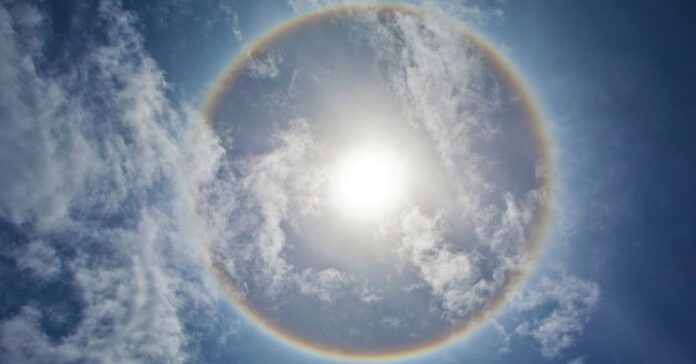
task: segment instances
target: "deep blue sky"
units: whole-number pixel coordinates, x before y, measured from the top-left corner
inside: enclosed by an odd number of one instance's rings
[[[696,203],[695,132],[696,94],[694,90],[696,51],[690,44],[694,31],[688,15],[693,11],[689,5],[646,2],[589,2],[575,3],[550,1],[531,4],[514,3],[509,20],[496,35],[519,51],[515,58],[533,80],[549,115],[566,129],[559,138],[562,163],[569,163],[574,177],[572,189],[586,205],[575,250],[580,257],[577,267],[593,275],[603,286],[603,298],[595,317],[588,326],[582,344],[589,351],[588,362],[692,362],[695,356],[696,324],[696,293],[693,289],[696,273],[696,237],[693,226]]]
[[[696,198],[695,138],[696,94],[693,85],[696,78],[696,49],[690,45],[694,35],[691,4],[645,2],[564,2],[543,1],[530,3],[514,2],[509,19],[493,30],[495,37],[513,48],[513,57],[533,82],[549,117],[562,126],[558,139],[562,162],[573,176],[571,190],[582,201],[584,216],[579,224],[581,231],[570,254],[579,257],[570,261],[599,281],[602,287],[603,297],[595,316],[587,327],[580,346],[588,350],[587,361],[601,363],[638,362],[692,362],[696,356],[696,316],[692,313],[696,303],[696,233],[694,229]]]
[[[599,284],[602,296],[571,348],[556,358],[542,358],[531,337],[513,340],[507,353],[497,351],[499,337],[489,325],[469,340],[446,351],[416,361],[421,363],[450,359],[455,362],[528,363],[551,362],[565,363],[580,357],[587,363],[696,363],[696,163],[696,60],[694,8],[689,2],[620,1],[563,1],[543,0],[505,2],[502,17],[472,25],[508,56],[532,87],[547,118],[554,144],[559,168],[563,216],[572,222],[555,226],[538,275],[559,269]],[[243,46],[282,21],[294,17],[290,6],[280,1],[232,1],[228,4],[238,18],[241,40],[234,37],[231,18],[222,14],[216,2],[201,2],[160,5],[126,0],[122,6],[137,15],[136,26],[143,36],[145,49],[161,69],[168,85],[167,98],[199,106],[218,73]],[[59,242],[83,239],[73,232],[43,234],[36,232],[34,221],[13,222],[3,195],[0,235],[0,297],[0,324],[6,324],[26,305],[67,307],[65,321],[42,321],[45,334],[56,342],[67,336],[79,321],[83,307],[72,274],[65,269],[50,283],[37,283],[26,277],[12,254],[37,236],[58,246],[58,254],[69,259],[76,253]],[[193,354],[191,362],[244,363],[285,363],[325,362],[320,359],[284,346],[243,321],[223,300],[212,305],[220,320],[208,325],[209,312],[192,310],[182,318],[182,324],[191,337],[185,349]],[[43,66],[50,75],[70,68],[74,59],[90,44],[79,43],[90,22],[77,22],[80,6],[69,0],[40,3],[49,21]],[[99,224],[126,224],[112,216],[98,215]],[[222,339],[218,333],[235,324],[235,333]],[[86,249],[102,249],[97,241],[89,240],[82,245]],[[7,353],[0,350],[0,363]]]

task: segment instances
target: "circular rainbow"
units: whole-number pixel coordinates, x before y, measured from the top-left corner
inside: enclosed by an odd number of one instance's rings
[[[509,88],[517,92],[523,105],[523,111],[533,135],[543,172],[540,178],[545,200],[542,204],[529,240],[529,248],[523,268],[510,277],[510,281],[486,306],[480,313],[465,324],[421,344],[386,350],[350,351],[340,348],[323,346],[298,337],[291,332],[268,320],[251,305],[246,302],[227,281],[226,277],[214,259],[208,259],[209,265],[221,288],[234,307],[249,321],[282,343],[306,352],[337,360],[357,362],[377,362],[401,360],[423,355],[457,342],[481,326],[500,311],[508,300],[520,287],[531,271],[532,263],[536,261],[542,248],[550,218],[553,194],[553,178],[554,174],[550,141],[545,129],[543,116],[530,89],[526,85],[518,71],[490,44],[485,39],[458,24],[465,40],[477,48],[500,75]],[[230,88],[247,63],[267,47],[279,40],[289,36],[307,25],[322,22],[336,16],[368,11],[383,11],[400,13],[427,19],[428,15],[420,10],[402,5],[384,4],[372,4],[368,5],[348,5],[327,8],[294,18],[269,31],[243,50],[224,70],[215,82],[202,106],[202,112],[205,119],[211,123],[224,95],[224,91]]]

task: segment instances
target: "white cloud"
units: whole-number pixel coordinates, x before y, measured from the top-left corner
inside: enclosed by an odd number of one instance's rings
[[[346,274],[332,268],[326,269],[319,271],[309,268],[304,270],[298,278],[297,283],[302,293],[308,296],[315,296],[324,302],[331,302],[333,290],[340,288],[350,282],[350,278]]]
[[[238,41],[242,41],[243,40],[243,36],[238,15],[235,11],[232,16],[232,30],[235,37]]]
[[[573,359],[568,362],[568,364],[584,364],[585,362],[584,357],[579,357],[574,359]]]
[[[62,218],[66,213],[68,200],[73,197],[67,189],[71,186],[78,186],[82,183],[84,176],[94,164],[79,163],[85,159],[89,160],[93,152],[73,125],[66,125],[62,118],[68,117],[81,118],[79,114],[75,115],[67,108],[63,109],[65,97],[64,90],[53,80],[41,78],[37,73],[34,58],[40,57],[40,46],[44,40],[40,32],[42,17],[35,8],[27,6],[15,6],[11,15],[5,7],[0,7],[0,55],[0,76],[4,86],[0,94],[0,110],[3,122],[0,146],[0,166],[4,169],[0,181],[0,214],[17,224],[36,215],[39,224]],[[56,133],[72,138],[70,146],[63,146],[54,139]],[[60,165],[55,162],[57,158],[61,164],[73,166],[70,174],[61,173]]]
[[[438,216],[430,217],[425,215],[418,209],[413,209],[403,216],[401,223],[401,228],[403,235],[399,249],[419,270],[422,278],[433,290],[433,294],[442,299],[443,305],[449,314],[452,313],[459,317],[463,316],[480,307],[481,301],[485,302],[485,298],[478,297],[479,292],[475,288],[480,277],[472,257],[464,253],[453,252],[446,244],[443,237],[443,229],[442,222]]]
[[[463,42],[460,29],[438,18],[423,23],[415,17],[399,16],[388,22],[379,19],[375,13],[365,13],[355,29],[354,36],[369,43],[386,67],[386,81],[412,124],[426,132],[432,138],[441,161],[454,188],[454,207],[429,213],[414,209],[402,216],[401,227],[402,234],[400,249],[419,271],[445,309],[447,318],[456,321],[474,313],[499,293],[512,273],[520,269],[527,256],[529,229],[544,200],[542,189],[529,190],[525,195],[515,195],[502,189],[490,179],[488,169],[497,162],[477,151],[477,143],[493,140],[498,132],[489,120],[488,115],[501,107],[500,95],[485,59]],[[485,253],[474,247],[463,251],[448,237],[448,223],[460,217],[471,222],[478,238],[490,252]],[[484,272],[480,270],[483,266],[493,267]]]
[[[488,23],[500,20],[506,17],[508,12],[505,0],[484,1],[476,0],[459,0],[451,1],[422,0],[414,2],[429,11],[463,20],[467,22]]]
[[[594,282],[581,280],[580,278],[566,274],[562,274],[557,278],[545,277],[524,291],[515,301],[514,306],[516,310],[533,316],[535,310],[550,305],[552,311],[543,317],[524,321],[515,328],[516,333],[523,336],[530,336],[536,340],[540,346],[541,354],[547,358],[555,358],[564,350],[572,346],[576,338],[582,333],[584,325],[589,319],[600,298],[600,287]]]
[[[24,307],[20,313],[2,324],[0,327],[0,347],[2,350],[4,360],[13,363],[58,363],[74,361],[82,356],[78,348],[72,345],[65,345],[56,346],[51,344],[49,338],[39,330],[39,321],[40,313],[35,309],[31,307]]]
[[[220,14],[223,21],[230,26],[234,37],[238,41],[242,41],[243,37],[238,14],[228,2],[221,1],[217,3],[217,11],[213,12],[216,14]],[[208,21],[211,27],[214,18]]]
[[[42,308],[26,304],[17,315],[0,324],[0,345],[8,362],[136,362],[145,360],[178,363],[187,360],[185,330],[178,312],[184,301],[205,308],[213,305],[201,274],[197,226],[191,223],[198,186],[209,178],[221,152],[202,118],[185,105],[176,105],[165,94],[167,85],[160,70],[144,50],[142,37],[134,28],[134,17],[112,2],[104,1],[94,7],[86,6],[74,16],[91,17],[88,22],[100,25],[103,37],[88,40],[89,48],[71,53],[71,62],[61,68],[43,58],[44,30],[49,29],[40,10],[29,5],[12,3],[0,5],[0,96],[0,112],[3,123],[0,144],[0,218],[24,229],[35,239],[18,250],[14,257],[18,267],[28,269],[45,280],[55,279],[58,272],[66,271],[77,288],[80,317],[74,328],[57,341],[41,330]],[[72,254],[62,254],[58,246],[71,250]]]
[[[495,331],[498,332],[502,339],[502,344],[498,351],[502,353],[506,353],[510,351],[510,347],[511,335],[507,331],[503,325],[494,319],[491,324]]]
[[[61,267],[61,262],[54,248],[42,240],[34,240],[26,245],[23,249],[16,253],[16,257],[15,259],[18,267],[22,269],[28,269],[34,274],[43,278],[49,279],[60,273]]]
[[[294,13],[299,14],[315,11],[319,9],[334,6],[347,4],[360,3],[366,3],[366,1],[362,1],[338,0],[288,0],[288,3],[292,9]]]
[[[505,17],[507,13],[506,0],[501,0],[490,1],[472,0],[438,1],[434,0],[409,0],[406,4],[420,7],[434,13],[456,18],[466,21],[473,21],[481,23],[485,23],[498,20]],[[300,14],[318,10],[323,8],[341,5],[355,5],[379,3],[378,1],[372,0],[287,0],[294,13]]]
[[[278,147],[270,153],[255,157],[236,166],[243,170],[240,177],[221,178],[218,185],[211,189],[212,194],[208,201],[221,201],[224,205],[213,203],[207,211],[214,216],[219,216],[220,225],[212,225],[212,230],[224,229],[218,232],[214,240],[229,242],[229,246],[217,246],[226,250],[224,254],[229,262],[243,268],[252,259],[261,259],[260,271],[254,272],[252,279],[271,297],[276,296],[291,280],[292,268],[280,254],[286,243],[285,233],[280,224],[291,216],[287,211],[294,210],[301,211],[311,209],[311,202],[302,197],[315,195],[305,187],[313,185],[312,181],[315,177],[304,166],[313,164],[309,160],[317,153],[308,124],[303,120],[297,120],[292,123],[290,128],[278,136]],[[249,236],[256,244],[245,244]],[[231,224],[226,220],[233,217]],[[226,173],[235,174],[229,169]],[[227,203],[236,200],[234,205]],[[234,185],[229,181],[238,181]],[[237,276],[241,271],[232,275]]]
[[[256,55],[247,63],[246,68],[251,76],[259,78],[276,78],[280,73],[280,68],[279,68],[283,61],[283,56],[278,50],[268,49],[270,50],[265,50],[261,53]]]
[[[394,329],[398,329],[401,325],[402,324],[402,320],[398,318],[394,317],[385,317],[380,320],[380,324],[381,323],[386,326]]]

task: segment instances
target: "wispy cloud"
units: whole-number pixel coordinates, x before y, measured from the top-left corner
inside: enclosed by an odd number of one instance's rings
[[[524,193],[512,193],[489,176],[499,161],[480,152],[481,145],[492,144],[500,137],[501,129],[490,121],[493,114],[502,107],[505,97],[486,62],[472,47],[463,43],[459,29],[436,15],[424,22],[414,17],[400,16],[385,22],[374,13],[355,15],[362,23],[355,28],[355,37],[371,45],[384,65],[386,83],[399,102],[409,122],[432,139],[441,164],[453,186],[451,207],[429,212],[414,209],[402,216],[400,249],[418,270],[444,308],[447,319],[457,322],[475,313],[503,289],[510,275],[521,267],[527,256],[527,240],[535,217],[545,200],[547,191],[542,187],[530,189]],[[463,220],[471,224],[481,248],[461,249],[451,231],[453,224],[461,224]]]
[[[15,259],[18,268],[27,270],[37,276],[47,279],[54,277],[61,271],[61,262],[55,249],[48,243],[44,240],[39,239],[30,242],[15,252]]]
[[[459,19],[467,22],[486,23],[497,21],[506,17],[508,12],[507,5],[505,0],[486,1],[476,0],[460,0],[446,1],[424,0],[411,0],[405,2],[405,4],[419,7],[433,13]],[[343,5],[362,5],[379,3],[379,1],[371,0],[287,0],[294,13],[301,14],[329,7]]]
[[[130,362],[147,360],[182,363],[187,357],[184,347],[188,340],[178,311],[184,301],[210,308],[211,301],[198,271],[196,233],[189,223],[197,185],[207,178],[217,153],[214,141],[201,118],[184,104],[176,105],[166,95],[167,85],[160,70],[144,49],[142,37],[135,28],[135,17],[110,1],[83,7],[74,15],[76,22],[89,20],[98,26],[101,36],[67,34],[65,39],[83,43],[86,47],[65,44],[72,58],[68,64],[51,63],[44,56],[48,21],[41,9],[25,3],[7,2],[0,6],[0,98],[3,130],[0,134],[0,166],[5,172],[0,177],[0,218],[28,237],[2,243],[17,244],[12,263],[45,281],[76,288],[54,293],[57,297],[44,296],[40,300],[65,299],[60,295],[76,295],[68,299],[80,302],[61,313],[56,308],[13,291],[22,307],[0,325],[0,352],[6,362]],[[46,321],[55,322],[60,331],[44,331]],[[69,324],[60,318],[62,314],[78,317]],[[190,284],[199,284],[196,290],[186,289]]]
[[[574,359],[573,359],[568,362],[568,364],[584,364],[585,362],[584,357],[579,357]]]
[[[252,58],[246,67],[250,74],[255,77],[262,78],[274,78],[278,76],[280,72],[279,68],[283,61],[283,55],[277,50],[269,49],[271,50],[265,50],[262,54]]]
[[[516,327],[515,331],[518,335],[530,336],[536,340],[540,346],[541,354],[547,358],[554,358],[560,355],[562,351],[572,346],[575,340],[583,331],[583,327],[590,317],[600,299],[600,289],[597,283],[583,280],[577,277],[563,273],[558,277],[544,277],[523,292],[515,301],[515,310],[536,318],[526,320]],[[535,310],[545,308],[551,307],[551,311],[535,317]]]

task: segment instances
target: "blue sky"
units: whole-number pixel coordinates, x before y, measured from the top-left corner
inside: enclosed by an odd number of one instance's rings
[[[0,142],[0,266],[0,361],[23,363],[141,362],[146,363],[333,363],[332,359],[294,347],[246,318],[227,298],[206,263],[212,250],[235,263],[244,250],[225,250],[211,241],[241,231],[254,237],[255,222],[234,204],[271,209],[260,197],[277,182],[257,182],[277,171],[258,169],[279,158],[293,166],[294,157],[271,153],[255,157],[269,160],[258,165],[234,156],[256,146],[251,140],[228,142],[223,134],[227,129],[206,124],[200,108],[218,76],[242,48],[283,22],[341,1],[182,1],[171,2],[103,1],[93,4],[69,1],[0,1],[0,121],[3,125]],[[515,1],[417,1],[407,3],[463,22],[485,38],[517,68],[539,103],[553,150],[556,179],[553,213],[544,248],[521,289],[507,302],[501,312],[459,342],[403,362],[560,363],[691,363],[696,361],[696,292],[696,234],[695,151],[696,50],[691,45],[691,7],[688,3]],[[311,269],[286,275],[314,281],[297,287],[322,295],[322,289],[357,289],[345,282],[326,288],[327,276]],[[253,98],[270,90],[260,86],[238,91]],[[433,292],[439,287],[437,277],[425,277]],[[263,84],[262,77],[248,76],[250,86]],[[410,256],[413,264],[424,264],[417,251]],[[247,284],[261,274],[251,266]],[[287,181],[305,178],[288,172]],[[305,135],[289,133],[290,141]]]

